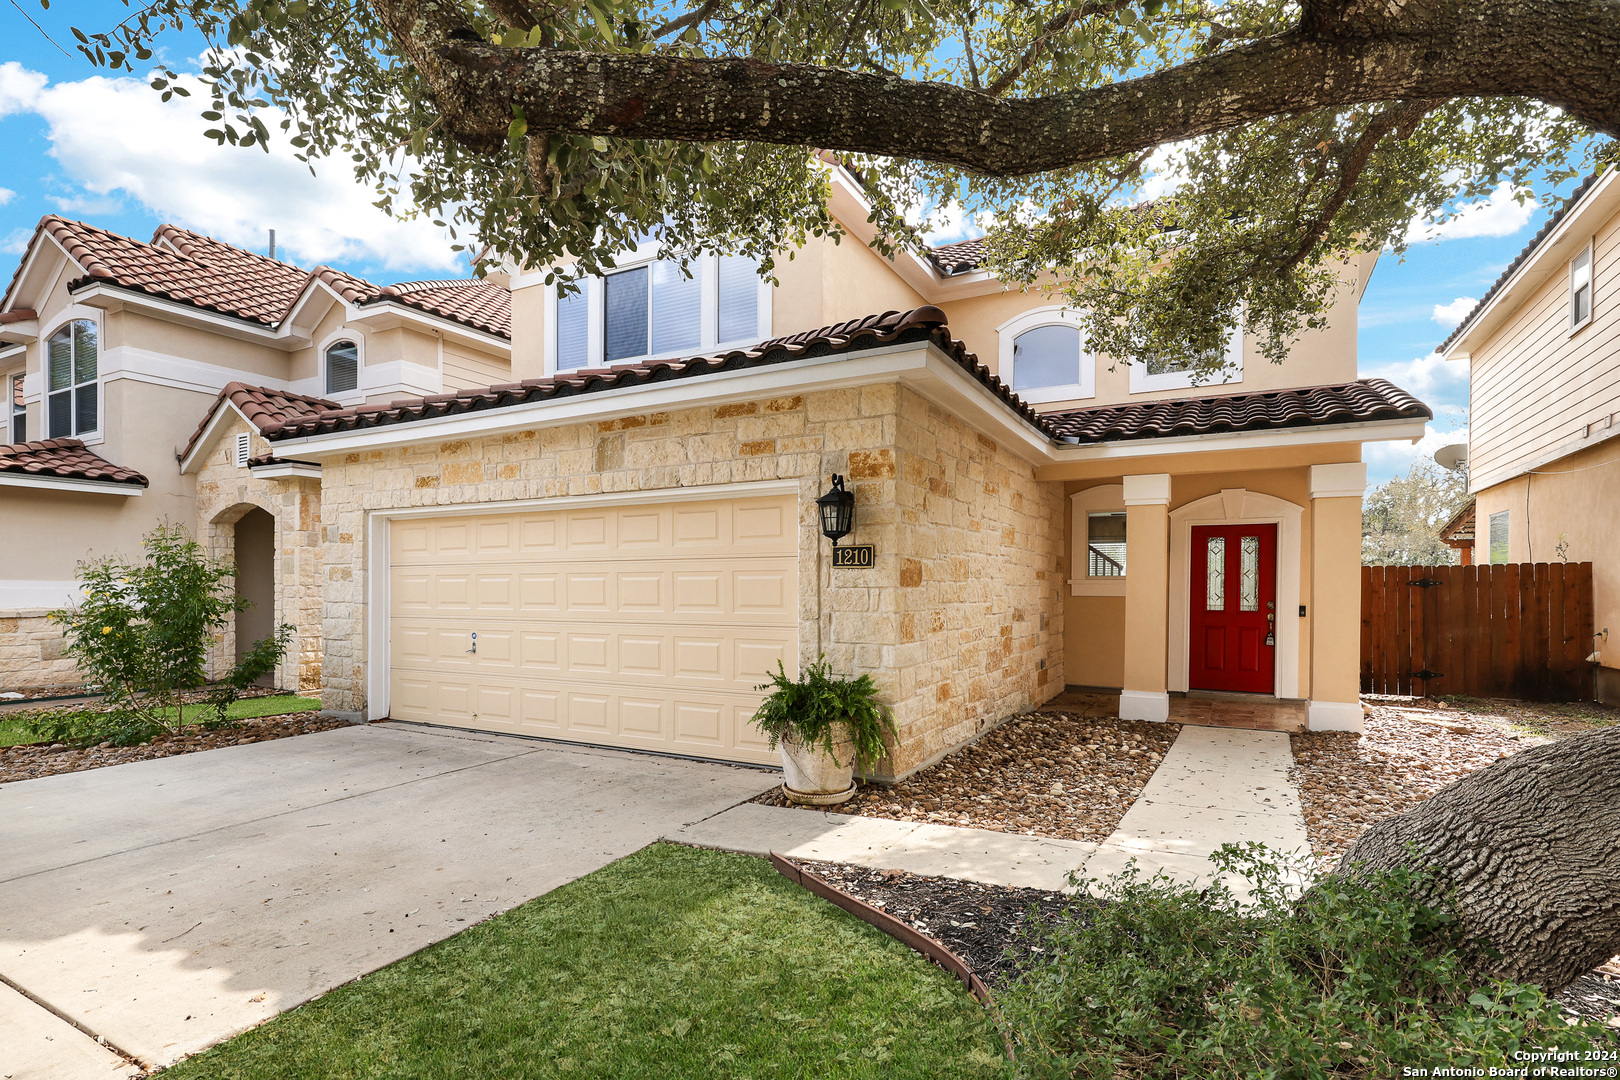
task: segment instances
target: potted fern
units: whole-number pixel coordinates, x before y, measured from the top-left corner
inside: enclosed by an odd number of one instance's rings
[[[853,678],[834,675],[823,658],[808,666],[799,680],[789,679],[780,661],[771,681],[756,688],[770,691],[751,720],[782,755],[784,771],[784,794],[789,801],[803,805],[836,805],[847,801],[855,794],[854,771],[857,764],[869,769],[885,755],[884,735],[895,732],[887,706],[877,700],[877,690],[869,673]]]

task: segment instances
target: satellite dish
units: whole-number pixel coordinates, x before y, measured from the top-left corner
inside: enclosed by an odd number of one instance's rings
[[[1448,470],[1457,470],[1467,466],[1468,446],[1465,442],[1445,446],[1436,451],[1433,456],[1437,464]]]

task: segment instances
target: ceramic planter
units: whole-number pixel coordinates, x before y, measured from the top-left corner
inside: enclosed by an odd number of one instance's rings
[[[844,725],[839,725],[835,730],[833,756],[829,756],[822,743],[806,744],[791,735],[784,735],[779,742],[784,771],[784,794],[789,801],[803,805],[836,805],[848,801],[855,794],[854,773],[855,748]]]

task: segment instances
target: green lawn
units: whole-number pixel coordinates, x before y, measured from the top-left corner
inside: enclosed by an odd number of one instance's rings
[[[246,719],[316,710],[322,707],[317,699],[288,694],[238,700],[227,709],[228,716],[234,719]],[[37,741],[24,727],[16,714],[0,715],[0,747],[25,744]],[[184,706],[184,715],[188,723],[195,723],[212,715],[212,708],[205,704]]]
[[[984,1011],[955,980],[895,941],[785,880],[758,858],[658,844],[300,1007],[163,1073],[164,1080],[258,1078],[611,1078],[965,1078],[1006,1076],[998,1038]]]

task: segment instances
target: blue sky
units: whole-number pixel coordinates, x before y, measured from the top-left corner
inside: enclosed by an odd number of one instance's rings
[[[313,177],[287,153],[217,147],[201,137],[200,105],[178,100],[165,107],[143,81],[98,73],[75,51],[69,25],[109,25],[129,12],[118,0],[79,0],[43,11],[36,0],[0,0],[0,257],[6,277],[42,214],[61,213],[136,237],[149,236],[157,223],[168,221],[262,251],[268,229],[275,228],[285,257],[306,265],[323,261],[379,281],[459,275],[467,268],[449,249],[451,240],[427,221],[396,222],[369,205],[371,194],[354,183],[345,164],[335,161]],[[1416,243],[1403,259],[1381,258],[1359,309],[1359,366],[1362,374],[1386,377],[1431,404],[1438,416],[1422,444],[1369,444],[1365,454],[1373,484],[1404,470],[1415,457],[1466,437],[1467,366],[1442,363],[1432,352],[1545,220],[1548,206],[1520,207],[1505,191],[1441,230],[1441,239]],[[181,66],[203,48],[196,36],[172,35],[164,39],[165,58]],[[26,20],[24,11],[38,22],[60,50]]]

